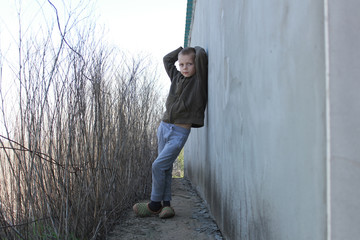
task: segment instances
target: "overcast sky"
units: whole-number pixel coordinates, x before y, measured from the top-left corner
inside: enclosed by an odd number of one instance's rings
[[[125,51],[135,55],[139,53],[152,56],[155,63],[159,64],[159,72],[162,78],[166,78],[162,65],[162,57],[171,50],[183,45],[184,39],[186,10],[187,0],[83,0],[92,11],[96,24],[104,29],[104,38],[108,43],[116,46]],[[47,0],[0,0],[0,46],[3,56],[10,62],[13,55],[10,50],[17,40],[18,22],[17,11],[21,4],[22,19],[23,33],[38,31],[39,26],[36,21],[44,21],[44,18],[54,18],[54,12]],[[61,8],[64,4],[61,2],[75,6],[80,0],[50,0],[58,9],[61,17]]]
[[[169,51],[183,44],[185,25],[186,8],[187,0],[102,0],[98,2],[100,16],[101,20],[105,22],[107,27],[110,29],[109,35],[110,39],[122,46],[126,47],[130,50],[140,50],[163,55]]]

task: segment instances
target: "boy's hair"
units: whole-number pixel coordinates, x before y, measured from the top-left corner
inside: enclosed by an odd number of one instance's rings
[[[184,48],[180,51],[178,55],[192,55],[192,56],[195,60],[196,53],[195,48],[191,47],[186,47]]]

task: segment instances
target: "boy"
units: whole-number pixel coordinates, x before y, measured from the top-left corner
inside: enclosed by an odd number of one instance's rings
[[[136,215],[143,217],[158,214],[160,218],[169,218],[175,215],[174,209],[170,206],[171,196],[172,166],[174,162],[182,149],[190,133],[191,127],[198,128],[204,126],[204,113],[207,101],[207,93],[208,61],[206,53],[204,49],[200,47],[190,47],[184,48],[180,47],[166,55],[163,60],[166,71],[171,81],[170,91],[166,103],[166,110],[163,117],[157,132],[158,142],[158,156],[152,165],[152,190],[150,203],[137,203],[132,207]],[[174,64],[178,61],[180,70],[179,72]]]

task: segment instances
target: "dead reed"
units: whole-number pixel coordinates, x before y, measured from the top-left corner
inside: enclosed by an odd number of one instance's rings
[[[15,73],[16,92],[11,112],[4,109],[9,102],[6,94],[0,90],[4,134],[0,135],[0,237],[12,239],[93,239],[102,238],[122,210],[136,200],[148,196],[151,182],[151,164],[156,156],[156,130],[163,104],[160,100],[155,82],[157,77],[148,58],[127,58],[104,45],[94,37],[93,27],[83,28],[70,34],[63,29],[59,41],[54,42],[53,37],[56,28],[51,29],[43,38],[33,37],[30,41],[19,36],[19,59],[18,66],[12,66]],[[66,41],[71,37],[72,42]]]

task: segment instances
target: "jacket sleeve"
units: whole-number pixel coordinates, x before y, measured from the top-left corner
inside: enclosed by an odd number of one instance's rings
[[[173,80],[175,75],[179,72],[176,67],[175,64],[178,59],[178,56],[179,52],[184,48],[180,47],[179,48],[169,53],[165,56],[164,55],[163,61],[165,69],[167,73],[170,78],[171,82]]]
[[[196,55],[195,60],[195,64],[197,77],[200,81],[202,85],[206,88],[207,88],[208,74],[208,57],[204,49],[198,46],[195,46]]]

